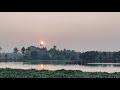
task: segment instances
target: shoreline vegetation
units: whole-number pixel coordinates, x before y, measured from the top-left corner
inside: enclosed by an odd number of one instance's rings
[[[20,49],[19,50],[16,46],[13,50],[13,52],[9,53],[0,53],[0,62],[13,61],[30,61],[45,60],[43,61],[47,60],[51,61],[52,60],[67,61],[67,60],[71,62],[66,62],[66,64],[78,64],[95,63],[120,63],[120,51],[116,52],[108,52],[94,51],[78,52],[77,52],[73,50],[69,50],[65,49],[61,50],[57,49],[57,46],[54,46],[50,49],[49,50],[45,47],[40,47],[31,46],[27,47],[28,48],[23,47]],[[0,52],[2,52],[2,48],[1,47]]]
[[[79,70],[65,70],[63,69],[54,71],[48,70],[43,70],[39,71],[41,70],[29,69],[24,70],[22,69],[16,69],[4,68],[6,69],[1,68],[0,71],[0,78],[120,78],[120,72],[111,73],[103,72],[83,72]]]

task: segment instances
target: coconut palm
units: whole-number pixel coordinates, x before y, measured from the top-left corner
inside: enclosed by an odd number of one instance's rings
[[[14,53],[18,53],[18,51],[19,51],[17,47],[16,47],[13,49]]]
[[[1,46],[0,49],[1,50],[2,50]]]
[[[1,50],[2,50],[1,46],[0,49]],[[1,55],[0,53],[0,57],[1,59]]]
[[[2,50],[1,46],[0,48],[0,52]]]
[[[24,55],[26,49],[25,48],[24,46],[22,49],[21,47],[21,51]]]

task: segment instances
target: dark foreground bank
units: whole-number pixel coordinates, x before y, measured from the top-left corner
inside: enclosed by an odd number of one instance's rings
[[[8,68],[4,69],[0,69],[0,78],[120,78],[120,72],[116,73],[118,72],[114,73],[98,72],[84,72],[77,70],[58,70],[54,71],[46,70],[41,71],[32,69],[33,70],[29,70],[15,69],[11,69]]]

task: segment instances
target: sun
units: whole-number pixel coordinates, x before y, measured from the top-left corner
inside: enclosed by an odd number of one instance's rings
[[[42,45],[44,45],[44,42],[42,41],[39,43]]]

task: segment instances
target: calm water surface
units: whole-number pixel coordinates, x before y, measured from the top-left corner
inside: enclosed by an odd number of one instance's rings
[[[49,70],[58,70],[62,69],[69,70],[81,70],[85,72],[107,72],[111,73],[116,72],[120,72],[120,63],[89,63],[86,65],[56,65],[48,64],[44,64],[44,69]],[[21,69],[35,69],[40,70],[40,64],[29,64],[21,62],[1,62],[0,64],[0,68],[6,68]]]

